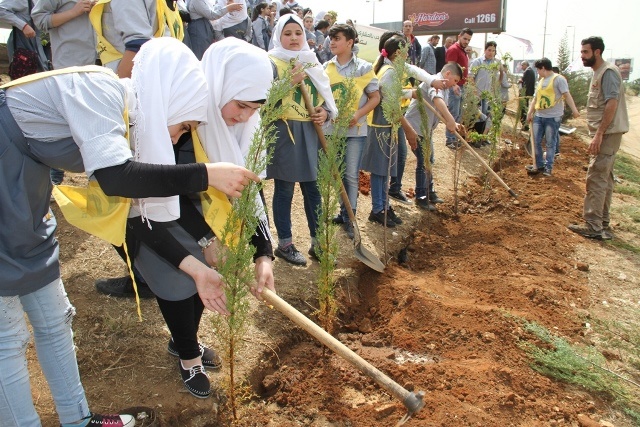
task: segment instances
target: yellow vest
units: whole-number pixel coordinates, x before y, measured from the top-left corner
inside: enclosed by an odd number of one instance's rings
[[[105,5],[112,0],[97,0],[97,2],[93,7],[89,13],[89,19],[94,29],[97,36],[97,51],[103,64],[105,64],[122,58],[123,54],[116,49],[103,35],[102,24],[102,17]],[[184,37],[183,28],[183,24],[176,6],[173,11],[169,8],[165,0],[156,0],[156,9],[157,29],[154,35],[154,38],[163,36],[165,30],[165,26],[167,26],[172,37],[182,41]]]
[[[299,87],[295,87],[297,88],[282,100],[283,104],[285,108],[283,120],[311,121]],[[310,79],[307,76],[300,84],[306,85],[308,93],[309,93],[314,107],[320,106],[324,103],[324,99],[317,90]],[[280,76],[291,69],[290,63],[271,56],[270,56],[276,67]]]
[[[538,110],[547,109],[552,107],[556,105],[563,97],[556,99],[556,95],[554,87],[554,82],[558,74],[554,74],[550,80],[547,86],[543,88],[544,79],[542,79],[538,82],[538,86],[536,90],[536,94],[535,109]]]
[[[361,98],[367,85],[376,77],[375,73],[371,70],[362,76],[346,77],[339,73],[334,62],[330,62],[325,69],[330,81],[331,88],[336,100],[345,95],[346,89],[343,82],[348,79],[353,79],[356,90],[354,91],[352,99],[349,106],[349,112],[343,112],[352,115],[358,110],[360,98]]]

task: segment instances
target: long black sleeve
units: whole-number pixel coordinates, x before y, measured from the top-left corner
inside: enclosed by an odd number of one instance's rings
[[[164,165],[150,164],[128,161],[123,164],[97,170],[93,173],[105,194],[112,196],[120,196],[132,198],[159,197],[166,197],[203,191],[208,188],[208,177],[205,164],[201,163],[174,165]]]
[[[203,215],[198,210],[191,199],[185,195],[180,195],[180,217],[177,221],[196,241],[210,234],[213,234],[212,230],[206,222]]]

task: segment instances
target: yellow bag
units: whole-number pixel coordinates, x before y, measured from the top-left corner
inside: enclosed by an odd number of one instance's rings
[[[118,196],[107,196],[100,187],[97,181],[90,181],[87,187],[77,187],[65,185],[55,185],[52,193],[65,218],[70,224],[102,239],[116,246],[124,245],[127,219],[130,207],[130,199]]]

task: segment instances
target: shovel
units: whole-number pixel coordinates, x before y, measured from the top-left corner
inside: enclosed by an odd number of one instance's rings
[[[407,410],[407,413],[398,425],[409,419],[413,415],[422,409],[425,405],[423,398],[425,394],[422,390],[416,393],[408,391],[365,360],[305,316],[273,292],[266,288],[264,288],[261,295],[264,300],[295,323],[319,341],[362,372],[403,403]]]
[[[362,246],[360,233],[357,221],[341,178],[334,168],[334,175],[335,179],[339,180],[341,187],[341,197],[344,205],[354,229],[354,236],[353,243],[356,258],[369,267],[378,272],[383,272],[386,266],[371,252]],[[299,85],[306,106],[309,114],[311,115],[315,113],[309,94],[303,82]],[[321,126],[312,121],[321,145],[325,153],[327,153],[327,143]]]
[[[509,193],[512,197],[517,198],[517,195],[500,177],[484,160],[468,143],[456,130],[454,133],[459,140],[461,141],[471,154],[475,156],[478,160],[485,168]],[[433,112],[440,121],[444,123],[444,120],[440,113],[430,104],[425,100],[423,100],[425,105]]]

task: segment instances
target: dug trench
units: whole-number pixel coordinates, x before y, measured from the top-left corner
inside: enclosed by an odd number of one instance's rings
[[[572,342],[590,343],[584,323],[596,296],[580,248],[607,254],[614,250],[605,243],[588,241],[566,230],[566,224],[580,221],[587,157],[580,137],[563,137],[562,150],[552,177],[528,176],[523,167],[531,161],[522,148],[524,135],[503,135],[514,143],[504,147],[495,169],[520,197],[516,200],[495,182],[485,181],[475,161],[467,153],[462,156],[463,173],[457,193],[453,193],[454,152],[437,146],[436,182],[445,202],[434,215],[426,213],[413,206],[393,205],[406,223],[387,233],[390,261],[382,275],[366,268],[353,257],[351,242],[339,231],[341,254],[336,272],[339,309],[334,336],[406,389],[425,392],[425,407],[406,423],[410,426],[595,426],[607,419],[621,427],[632,426],[605,398],[536,373],[522,345],[525,341],[544,346],[523,328],[521,320],[534,321]],[[212,426],[230,423],[229,414],[218,397],[202,400],[193,398],[183,391],[173,358],[166,354],[167,332],[153,299],[141,302],[145,321],[138,323],[133,302],[97,295],[92,284],[97,277],[116,276],[124,270],[108,246],[70,227],[59,220],[64,282],[78,313],[74,324],[80,369],[89,401],[95,411],[113,412],[126,407],[143,405],[154,409],[162,426]],[[319,344],[276,311],[256,303],[242,354],[236,361],[254,396],[240,408],[238,426],[392,426],[406,413],[403,406],[364,374]],[[317,263],[301,269],[276,260],[275,267],[277,294],[312,319],[318,302],[314,283]],[[383,228],[366,221],[371,199],[361,194],[358,215],[365,245],[382,255]],[[33,392],[45,426],[57,423],[41,373],[33,370]],[[296,195],[294,237],[303,253],[308,240],[300,199]],[[204,319],[200,336],[207,344],[218,347],[211,325]],[[405,187],[412,187],[414,160],[409,156]],[[210,374],[216,388],[224,387],[224,374]],[[406,248],[404,263],[397,263],[397,254]],[[35,366],[35,352],[29,348],[30,366]]]

